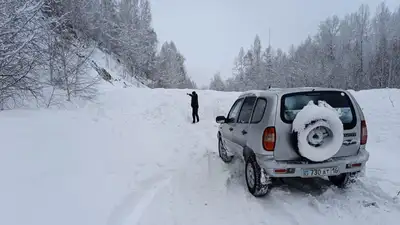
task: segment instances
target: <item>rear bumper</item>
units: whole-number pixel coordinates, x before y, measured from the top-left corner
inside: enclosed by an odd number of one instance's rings
[[[263,168],[268,175],[272,177],[305,177],[303,174],[304,169],[315,169],[337,167],[338,174],[350,172],[357,172],[363,170],[369,158],[369,154],[365,149],[359,151],[358,155],[347,157],[336,158],[326,162],[318,163],[293,162],[281,161],[277,161],[271,158],[271,156],[257,155],[257,161],[261,168]],[[316,175],[314,176],[306,176],[309,177],[324,177]]]

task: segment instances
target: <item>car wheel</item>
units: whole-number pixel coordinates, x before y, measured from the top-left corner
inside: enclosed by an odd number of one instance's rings
[[[345,188],[356,181],[357,175],[359,173],[355,172],[350,172],[352,173],[345,173],[334,176],[329,176],[328,179],[336,186],[341,188]]]
[[[232,161],[233,157],[234,156],[229,156],[227,151],[224,145],[223,146],[222,140],[223,139],[219,138],[218,145],[219,155],[222,160],[226,163],[230,163]]]
[[[261,197],[267,194],[270,188],[270,180],[267,175],[262,173],[262,170],[256,161],[254,156],[251,156],[246,159],[245,168],[245,173],[246,183],[249,191],[253,196],[257,197]]]

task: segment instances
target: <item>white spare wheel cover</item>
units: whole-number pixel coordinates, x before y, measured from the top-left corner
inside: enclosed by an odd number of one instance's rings
[[[312,161],[317,162],[324,161],[334,156],[339,150],[343,142],[343,124],[339,117],[339,113],[324,101],[319,101],[317,106],[311,100],[303,109],[298,112],[293,122],[293,132],[297,132],[297,142],[300,155]]]

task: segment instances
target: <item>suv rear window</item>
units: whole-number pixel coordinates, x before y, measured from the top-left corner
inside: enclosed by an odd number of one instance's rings
[[[281,119],[286,123],[291,123],[294,119],[299,111],[310,101],[314,101],[314,104],[318,104],[319,100],[327,102],[331,106],[337,110],[340,114],[340,118],[343,123],[345,129],[353,129],[356,125],[356,117],[354,107],[349,97],[346,93],[338,91],[311,91],[309,92],[303,92],[287,94],[282,96],[281,101]]]

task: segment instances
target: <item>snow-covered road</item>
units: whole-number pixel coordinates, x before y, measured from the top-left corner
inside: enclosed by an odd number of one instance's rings
[[[355,93],[366,115],[369,133],[368,148],[371,154],[366,177],[348,190],[337,189],[324,180],[290,180],[276,188],[265,198],[254,198],[246,189],[243,174],[243,163],[237,160],[227,165],[218,158],[216,137],[217,125],[214,121],[216,116],[225,115],[239,93],[224,93],[209,91],[198,91],[200,104],[200,124],[191,125],[190,99],[184,90],[110,89],[101,99],[100,103],[73,110],[19,110],[0,113],[0,224],[15,225],[103,225],[166,224],[198,225],[289,224],[374,224],[397,225],[400,217],[400,196],[396,197],[400,187],[400,170],[398,144],[400,140],[400,90],[374,90]]]

